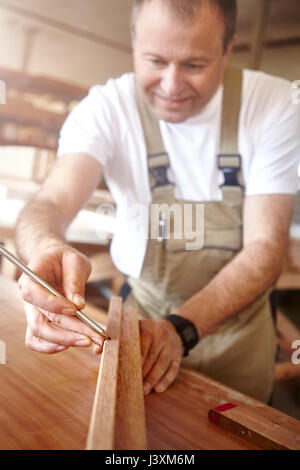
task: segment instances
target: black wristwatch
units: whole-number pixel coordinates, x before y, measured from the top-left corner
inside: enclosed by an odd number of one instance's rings
[[[188,356],[189,351],[196,346],[200,339],[196,328],[194,324],[189,320],[178,315],[174,314],[169,314],[164,317],[164,319],[172,323],[180,337],[182,341],[184,349],[184,357]]]

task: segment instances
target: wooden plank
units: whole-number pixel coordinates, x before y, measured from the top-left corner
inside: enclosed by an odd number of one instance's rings
[[[105,342],[101,359],[98,378],[89,429],[86,450],[112,450],[114,447],[115,425],[115,415],[117,394],[117,385],[119,358],[119,352],[122,310],[122,299],[119,297],[113,297],[110,303],[109,314],[107,326],[107,332],[112,339]]]
[[[293,433],[289,428],[285,426],[284,420],[279,418],[274,414],[273,419],[265,419],[265,415],[254,415],[247,405],[229,403],[225,403],[208,411],[209,420],[224,429],[228,430],[244,439],[257,445],[262,449],[270,450],[274,449],[283,450],[300,450],[300,434]]]
[[[114,448],[121,450],[143,450],[147,449],[146,427],[142,372],[140,340],[138,314],[136,309],[124,309],[121,331],[120,348],[120,361],[118,371],[117,403],[116,416],[116,431]]]
[[[1,122],[12,122],[19,125],[29,125],[44,129],[50,132],[54,132],[58,135],[61,128],[66,118],[66,114],[59,114],[34,107],[31,103],[11,98],[7,98],[6,105],[1,107]]]
[[[78,101],[87,96],[88,90],[68,82],[63,82],[47,77],[34,75],[30,75],[20,71],[16,71],[0,67],[0,79],[6,83],[6,87],[24,92],[30,92],[36,95],[52,95],[55,99],[60,99],[66,102]]]
[[[48,135],[42,136],[29,136],[25,138],[21,137],[16,138],[12,139],[0,136],[0,146],[11,146],[30,147],[34,147],[38,149],[53,151],[57,151],[58,141],[58,132],[56,136],[52,136],[51,141]]]
[[[138,450],[147,448],[144,399],[138,315],[135,309],[122,310],[122,302],[120,297],[112,297],[107,324],[107,332],[112,337],[111,341],[105,343],[100,367],[87,443],[87,450]]]

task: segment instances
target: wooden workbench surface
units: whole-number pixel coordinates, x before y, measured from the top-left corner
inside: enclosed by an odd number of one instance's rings
[[[25,318],[16,283],[0,276],[0,340],[5,341],[7,350],[7,365],[0,365],[0,449],[84,449],[85,447],[99,366],[99,357],[94,356],[89,349],[71,349],[55,355],[45,355],[31,351],[24,345],[25,327]],[[209,409],[229,401],[236,404],[247,403],[257,416],[271,410],[261,403],[246,397],[192,370],[183,369],[175,383],[163,394],[152,393],[145,398],[148,449],[256,449],[258,448],[209,422],[207,417]],[[300,433],[300,423],[292,418],[280,413],[282,419]]]

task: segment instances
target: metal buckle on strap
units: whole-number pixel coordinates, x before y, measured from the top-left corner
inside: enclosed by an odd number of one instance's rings
[[[148,166],[150,177],[151,191],[155,188],[173,184],[169,179],[169,175],[170,169],[169,160],[167,154],[163,152],[158,154],[148,155]]]
[[[168,176],[169,165],[164,165],[166,166],[162,166],[151,168],[149,168],[149,171],[154,180],[154,182],[151,186],[151,190],[152,189],[159,187],[174,184],[169,181]]]
[[[224,183],[219,187],[228,186],[235,186],[243,188],[243,186],[239,183],[238,178],[238,174],[241,169],[241,156],[237,154],[235,155],[226,154],[226,155],[222,154],[218,156],[218,168],[221,169],[224,176]]]

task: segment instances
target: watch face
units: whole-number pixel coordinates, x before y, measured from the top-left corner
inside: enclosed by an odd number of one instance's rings
[[[190,342],[191,341],[195,338],[195,334],[194,329],[190,326],[186,326],[182,331],[182,335],[183,335],[186,342]]]

